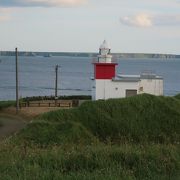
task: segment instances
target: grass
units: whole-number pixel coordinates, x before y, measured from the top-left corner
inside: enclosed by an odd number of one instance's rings
[[[17,102],[13,101],[0,101],[0,111],[5,108],[12,106],[15,106],[15,103]]]
[[[106,145],[98,145],[84,146],[75,146],[73,145],[48,147],[44,149],[36,147],[31,148],[27,147],[26,150],[21,147],[7,146],[4,150],[1,150],[0,173],[2,179],[98,179],[100,178],[107,179],[178,179],[179,175],[179,166],[178,162],[180,161],[179,150],[175,145],[153,145],[149,146],[131,145],[116,146]]]
[[[28,126],[11,138],[0,144],[0,178],[5,179],[77,179],[109,179],[115,180],[118,179],[167,179],[180,179],[180,148],[179,144],[180,136],[179,132],[180,128],[180,100],[176,97],[157,97],[145,94],[143,95],[121,99],[112,99],[105,101],[85,102],[78,108],[57,111],[46,113],[33,120]]]
[[[71,96],[58,96],[58,99],[61,100],[91,100],[91,96],[83,95],[73,95]],[[33,101],[48,100],[53,100],[56,98],[53,96],[36,96],[32,97],[27,97],[20,99],[23,101],[27,101],[25,102],[29,101]]]
[[[18,138],[26,139],[39,144],[44,144],[55,143],[59,144],[71,142],[72,137],[76,137],[76,142],[82,140],[82,137],[88,137],[88,142],[94,142],[95,138],[105,143],[110,140],[111,142],[116,144],[133,143],[144,143],[148,142],[155,143],[175,143],[179,142],[180,116],[180,102],[178,99],[171,97],[157,97],[150,95],[142,95],[123,99],[91,102],[90,101],[83,104],[78,108],[67,110],[62,110],[46,113],[27,126],[25,130],[21,132]],[[62,136],[66,137],[60,140]]]
[[[180,100],[180,94],[178,94],[174,97]]]

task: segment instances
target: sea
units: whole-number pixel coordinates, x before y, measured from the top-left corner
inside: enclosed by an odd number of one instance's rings
[[[35,56],[29,57],[21,56],[18,58],[19,70],[19,97],[42,96],[49,96],[54,95],[55,91],[55,66],[59,64],[58,77],[58,96],[67,95],[91,95],[91,77],[93,77],[93,70],[92,57],[74,57],[64,56],[42,57]],[[150,72],[155,73],[158,75],[163,76],[164,80],[164,96],[173,96],[180,93],[180,59],[155,59],[157,58],[149,59],[135,59],[137,58],[129,59],[121,58],[117,60],[118,65],[117,70],[117,74],[123,74],[138,75],[144,72]],[[15,90],[16,88],[15,84],[16,80],[15,71],[15,57],[4,56],[0,56],[0,101],[5,100],[14,100],[16,96]]]

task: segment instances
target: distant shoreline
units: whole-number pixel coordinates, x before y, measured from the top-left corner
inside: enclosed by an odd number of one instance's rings
[[[79,57],[89,57],[96,58],[98,54],[99,53],[83,52],[36,52],[21,51],[17,53],[20,55],[18,56],[25,56],[29,57],[38,56],[48,57],[57,56],[62,56]],[[180,58],[180,55],[172,54],[162,54],[144,53],[112,53],[112,55],[116,58],[161,58],[165,59],[172,58]],[[15,56],[15,52],[13,51],[0,51],[0,56]]]

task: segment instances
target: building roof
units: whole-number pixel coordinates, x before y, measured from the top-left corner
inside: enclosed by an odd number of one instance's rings
[[[118,76],[112,79],[112,80],[118,82],[116,81],[121,82],[136,82],[140,81],[140,75],[118,75]]]
[[[117,77],[116,77],[111,80],[118,82],[138,82],[143,79],[164,79],[160,76],[155,75],[157,74],[145,73],[140,74],[142,75],[126,75],[118,74]]]
[[[142,73],[140,76],[141,79],[164,79],[160,76],[155,75],[157,74],[147,73]]]
[[[111,49],[106,40],[104,40],[100,47],[100,49]]]

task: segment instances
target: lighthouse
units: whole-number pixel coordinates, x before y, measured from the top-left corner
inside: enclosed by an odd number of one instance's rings
[[[94,70],[94,77],[90,80],[92,80],[92,100],[104,99],[102,100],[104,100],[112,98],[120,98],[132,96],[139,94],[146,93],[159,96],[159,95],[163,95],[163,79],[161,76],[157,76],[157,75],[150,72],[144,72],[139,75],[124,75],[120,74],[120,75],[116,74],[116,67],[118,64],[112,60],[111,49],[106,40],[104,40],[104,42],[100,45],[99,52],[97,59],[93,62]]]
[[[106,40],[104,40],[99,49],[99,54],[97,60],[98,61],[93,62],[94,68],[94,75],[92,91],[92,98],[93,100],[100,99],[106,99],[107,93],[109,92],[106,92],[106,87],[108,84],[112,79],[113,78],[115,78],[116,74],[116,69],[117,63],[113,62],[112,60],[111,49]]]

